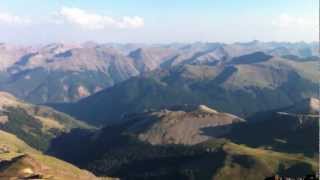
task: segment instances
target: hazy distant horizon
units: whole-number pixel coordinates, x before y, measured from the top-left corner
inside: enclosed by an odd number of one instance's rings
[[[199,43],[203,44],[208,43],[216,43],[230,45],[230,44],[245,43],[252,43],[256,42],[261,43],[284,43],[297,44],[301,43],[310,44],[318,44],[320,47],[320,41],[269,41],[265,41],[257,40],[243,41],[225,42],[215,41],[217,42],[211,41],[204,41],[184,42],[170,42],[156,43],[136,42],[101,42],[89,40],[88,41],[74,42],[66,42],[68,41],[63,42],[55,41],[56,42],[38,43],[25,43],[5,42],[1,42],[0,40],[0,45],[3,44],[19,46],[44,46],[54,44],[76,45],[81,45],[89,43],[94,43],[98,45],[138,45],[153,46],[172,45],[176,44],[179,45],[195,44]]]

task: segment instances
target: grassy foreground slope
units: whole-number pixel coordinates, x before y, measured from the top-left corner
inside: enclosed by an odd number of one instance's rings
[[[63,180],[92,180],[97,179],[94,175],[86,171],[80,169],[70,164],[52,157],[44,155],[38,151],[35,150],[13,135],[0,130],[0,179],[21,178],[19,179],[28,178],[44,179]]]
[[[282,176],[286,176],[293,177],[298,176],[303,177],[309,174],[315,174],[318,169],[318,164],[316,159],[308,158],[300,154],[291,154],[283,153],[262,149],[255,148],[251,148],[246,146],[232,143],[227,143],[223,146],[223,150],[227,153],[223,167],[220,168],[214,176],[214,179],[223,180],[235,179],[244,180],[255,180],[264,179],[267,177],[274,176],[275,174],[279,174]]]

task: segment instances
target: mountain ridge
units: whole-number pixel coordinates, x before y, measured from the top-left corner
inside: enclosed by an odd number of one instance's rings
[[[317,156],[318,131],[319,125],[317,119],[304,119],[303,126],[299,125],[299,120],[291,116],[273,116],[277,111],[271,112],[271,118],[266,117],[264,121],[236,123],[233,129],[220,137],[209,133],[209,138],[202,141],[197,141],[193,144],[186,144],[182,141],[170,141],[152,144],[154,143],[133,134],[141,132],[139,127],[149,130],[153,128],[146,128],[145,123],[154,121],[145,117],[148,115],[156,115],[160,113],[160,121],[173,122],[165,118],[171,113],[179,114],[184,113],[195,113],[198,123],[206,115],[215,115],[220,112],[202,106],[182,105],[164,109],[158,112],[150,110],[140,114],[135,113],[124,117],[132,120],[120,124],[107,126],[96,133],[74,132],[54,140],[52,148],[50,152],[54,155],[85,168],[89,169],[97,174],[121,177],[132,179],[151,179],[155,178],[172,179],[241,179],[245,178],[250,180],[263,179],[278,174],[282,176],[299,176],[303,177],[309,174],[314,174],[318,171]],[[83,152],[73,153],[72,157],[67,154],[74,148],[80,148],[86,146]],[[96,152],[96,156],[85,157],[81,160],[77,159],[92,151]],[[191,134],[190,129],[182,127],[186,134]],[[187,121],[187,119],[174,118],[174,121]],[[161,127],[168,130],[173,126],[169,125]],[[162,136],[162,132],[158,128],[155,132]],[[182,134],[176,134],[174,138],[182,137]],[[60,149],[61,145],[68,149]],[[308,144],[304,140],[308,138]],[[259,144],[253,144],[253,140]],[[215,127],[206,127],[210,129]]]
[[[185,109],[175,110],[174,111],[165,109],[164,110],[148,112],[141,114],[128,115],[124,121],[130,124],[126,127],[125,133],[132,134],[142,141],[145,141],[151,144],[182,144],[191,145],[200,143],[214,137],[221,137],[231,131],[234,124],[246,121],[234,115],[219,112],[204,105],[200,105],[192,109],[188,109],[186,112]],[[204,129],[208,129],[210,128],[215,129],[210,131],[204,131]]]
[[[89,97],[72,104],[53,105],[53,107],[70,114],[84,121],[95,123],[115,123],[125,114],[137,112],[142,112],[147,108],[159,109],[163,107],[168,107],[179,104],[192,104],[196,105],[205,104],[217,108],[218,111],[222,111],[237,115],[241,117],[246,117],[260,111],[265,111],[290,106],[308,97],[316,96],[318,91],[317,84],[317,78],[319,74],[315,61],[305,62],[296,62],[277,57],[274,57],[268,60],[256,63],[229,65],[210,66],[206,65],[188,65],[176,66],[169,69],[160,69],[135,77],[99,92]],[[77,109],[85,109],[85,111],[78,112]],[[100,114],[94,117],[89,114]]]
[[[217,66],[230,63],[241,56],[246,56],[258,52],[264,53],[266,56],[283,57],[293,61],[302,62],[307,62],[318,57],[317,49],[319,49],[315,43],[294,43],[264,42],[254,41],[256,42],[227,44],[221,43],[202,43],[180,44],[166,44],[162,45],[158,44],[149,45],[145,44],[119,44],[111,43],[101,44],[93,42],[78,44],[54,43],[46,45],[28,46],[18,46],[7,44],[2,44],[0,52],[0,90],[5,90],[10,92],[20,98],[35,103],[74,102],[99,91],[102,89],[111,87],[132,77],[158,69],[166,69],[181,65],[200,65]],[[257,61],[256,57],[251,60]]]

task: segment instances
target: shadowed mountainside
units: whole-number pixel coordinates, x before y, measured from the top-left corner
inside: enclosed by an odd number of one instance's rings
[[[50,140],[65,132],[69,132],[70,130],[75,128],[92,129],[92,127],[69,116],[60,112],[56,111],[51,108],[44,106],[39,106],[30,104],[20,100],[16,98],[10,94],[4,92],[0,92],[0,130],[4,130],[14,134],[27,143],[33,147],[39,149],[44,150],[48,147]]]
[[[307,113],[311,109],[318,111],[318,100],[313,98],[282,109],[275,114],[269,111],[268,116],[256,116],[256,118],[265,118],[249,122],[243,121],[233,124],[233,128],[226,133],[219,136],[213,133],[216,129],[215,125],[203,128],[199,131],[193,131],[199,126],[192,126],[189,122],[196,122],[200,124],[208,119],[212,118],[211,122],[220,123],[231,117],[236,118],[235,116],[218,112],[205,106],[196,107],[187,105],[171,107],[166,110],[146,112],[141,114],[134,114],[125,116],[128,120],[123,123],[106,127],[95,133],[77,130],[53,140],[49,152],[51,154],[90,170],[99,175],[105,175],[131,179],[237,179],[262,179],[276,175],[287,176],[304,176],[317,173],[318,169],[317,158],[318,138],[317,134],[319,127],[318,121],[310,114],[295,116],[286,112],[294,113],[293,109],[304,109]],[[184,138],[196,140],[192,143],[181,142]],[[197,141],[197,137],[207,136],[201,141]],[[182,124],[179,129],[175,129],[175,124]],[[82,149],[82,151],[75,153],[75,149]]]
[[[216,66],[196,65],[188,65],[178,66],[165,70],[158,70],[133,78],[97,93],[76,103],[66,104],[57,104],[51,105],[59,110],[70,114],[82,120],[95,124],[111,124],[120,122],[122,116],[132,113],[141,112],[150,109],[159,109],[181,104],[192,104],[197,105],[206,104],[220,111],[231,113],[243,117],[248,117],[257,112],[265,111],[287,107],[304,99],[310,97],[316,97],[318,88],[317,83],[319,75],[316,61],[302,62],[291,61],[283,58],[274,57],[266,61],[262,61],[246,64],[237,64]]]
[[[13,135],[0,130],[0,179],[47,179],[60,180],[64,179],[73,180],[94,180],[99,179],[87,171],[82,170],[68,163],[49,156],[44,155],[40,152],[35,150]]]

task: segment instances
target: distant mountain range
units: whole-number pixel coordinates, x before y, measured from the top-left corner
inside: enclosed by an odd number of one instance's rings
[[[205,104],[211,107],[215,107],[219,111],[231,113],[239,116],[245,118],[250,116],[257,112],[281,108],[292,105],[304,99],[311,97],[317,97],[318,93],[318,82],[320,74],[317,67],[319,61],[312,58],[307,61],[300,61],[289,59],[286,57],[272,56],[262,52],[254,52],[254,53],[232,58],[225,63],[213,65],[207,65],[189,64],[179,65],[164,69],[158,69],[124,81],[81,100],[75,103],[58,104],[52,105],[59,110],[70,114],[80,119],[93,124],[110,124],[119,122],[124,115],[132,113],[142,112],[149,109],[159,109],[170,106],[187,104],[192,105],[198,105]]]
[[[83,98],[135,76],[149,72],[160,68],[167,70],[175,66],[186,65],[207,65],[211,67],[229,64],[253,63],[259,61],[267,60],[269,56],[282,57],[294,61],[311,61],[320,60],[317,52],[319,48],[316,43],[281,43],[271,42],[267,43],[256,41],[251,42],[229,44],[217,43],[170,44],[164,45],[122,44],[98,44],[93,42],[80,44],[52,44],[41,46],[25,47],[6,44],[0,44],[0,90],[7,91],[22,99],[35,103],[44,103],[73,102]],[[241,60],[241,56],[247,60]],[[243,56],[248,54],[250,57]],[[263,52],[265,56],[261,55]]]

